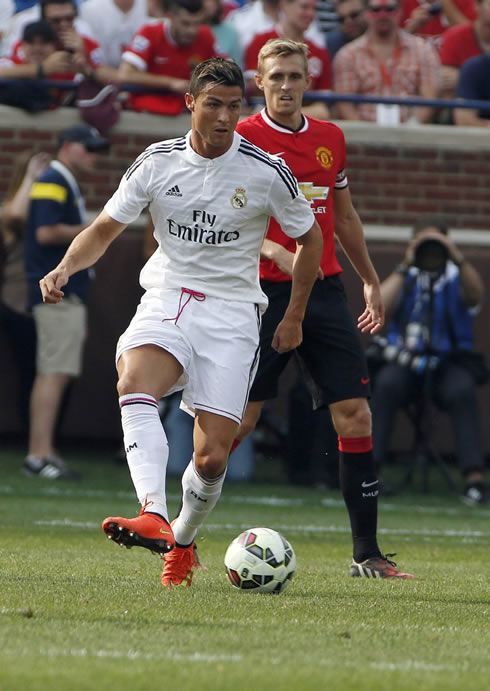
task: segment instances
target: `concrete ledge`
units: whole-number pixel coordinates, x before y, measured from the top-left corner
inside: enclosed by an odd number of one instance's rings
[[[433,149],[435,144],[442,151],[490,151],[490,137],[486,128],[467,128],[441,125],[407,125],[388,127],[381,127],[375,123],[365,122],[334,121],[344,131],[348,144],[361,144],[375,147],[394,146],[403,146],[404,148]],[[170,117],[124,111],[117,125],[110,132],[114,134],[140,134],[149,136],[154,135],[156,141],[185,134],[190,128],[190,113],[174,117]],[[73,124],[81,122],[76,108],[60,108],[55,111],[46,111],[32,115],[20,109],[0,105],[0,128],[23,127],[35,130],[51,130],[58,131]]]

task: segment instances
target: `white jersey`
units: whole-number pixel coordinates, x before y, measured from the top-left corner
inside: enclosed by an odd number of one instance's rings
[[[274,216],[286,234],[296,239],[308,231],[314,223],[314,217],[310,206],[299,190],[296,180],[282,158],[269,155],[236,133],[231,147],[222,156],[212,159],[201,157],[190,146],[190,131],[186,136],[153,144],[139,156],[123,177],[118,189],[105,206],[105,211],[116,221],[127,224],[133,222],[148,204],[155,228],[155,237],[159,246],[142,270],[140,280],[143,288],[177,289],[186,288],[219,298],[267,305],[267,298],[259,287],[259,254],[268,226],[270,216]]]

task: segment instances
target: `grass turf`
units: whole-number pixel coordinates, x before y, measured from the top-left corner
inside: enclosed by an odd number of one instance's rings
[[[397,551],[400,566],[417,574],[419,580],[398,582],[348,578],[350,539],[347,518],[340,494],[270,484],[226,485],[222,499],[197,538],[200,557],[209,570],[197,572],[192,587],[163,589],[160,585],[161,560],[142,549],[121,550],[104,538],[99,522],[107,515],[136,515],[137,507],[127,469],[102,456],[84,462],[82,453],[67,458],[84,476],[80,483],[59,483],[21,476],[19,452],[0,452],[1,486],[0,690],[65,690],[63,689],[204,691],[357,689],[486,690],[490,671],[489,510],[467,508],[452,496],[403,495],[380,501],[380,544],[385,551]],[[223,556],[229,542],[243,529],[261,524],[283,531],[295,548],[299,567],[290,588],[278,596],[239,592],[232,588],[223,572]],[[179,484],[173,480],[169,482],[170,512],[178,508]]]

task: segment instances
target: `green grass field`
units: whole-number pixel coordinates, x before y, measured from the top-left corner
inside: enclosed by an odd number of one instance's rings
[[[19,472],[21,453],[7,450],[0,453],[1,481],[0,691],[21,690],[175,691],[324,690],[364,689],[487,690],[490,673],[490,510],[466,508],[456,497],[407,494],[380,501],[380,547],[396,554],[399,565],[417,574],[418,581],[377,581],[348,578],[351,547],[346,513],[339,492],[323,492],[270,483],[226,486],[220,503],[198,537],[199,556],[209,570],[197,572],[192,587],[163,589],[160,585],[161,560],[142,549],[123,550],[106,540],[99,523],[107,515],[136,515],[138,508],[126,468],[101,455],[73,453],[66,458],[85,475],[81,483],[59,483],[25,477]],[[232,588],[224,574],[223,558],[227,545],[243,529],[262,524],[282,531],[295,548],[299,568],[289,589],[279,596],[240,592]],[[169,482],[170,511],[177,509],[179,484]]]

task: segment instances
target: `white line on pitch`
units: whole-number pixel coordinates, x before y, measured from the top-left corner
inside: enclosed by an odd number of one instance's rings
[[[490,533],[485,533],[481,531],[433,530],[424,529],[420,530],[402,529],[394,529],[380,528],[377,533],[388,535],[414,535],[436,537],[454,537],[456,538],[467,537],[479,538],[484,537],[490,537]],[[281,524],[280,525],[274,524],[275,529],[290,533],[349,533],[350,529],[346,526],[328,525],[301,525],[293,524],[289,525]],[[44,526],[81,528],[92,529],[99,528],[100,524],[97,522],[80,522],[65,518],[66,519],[44,520],[38,520],[34,522],[35,525]],[[214,531],[222,530],[231,531],[242,531],[250,528],[250,524],[205,524],[202,529]]]

